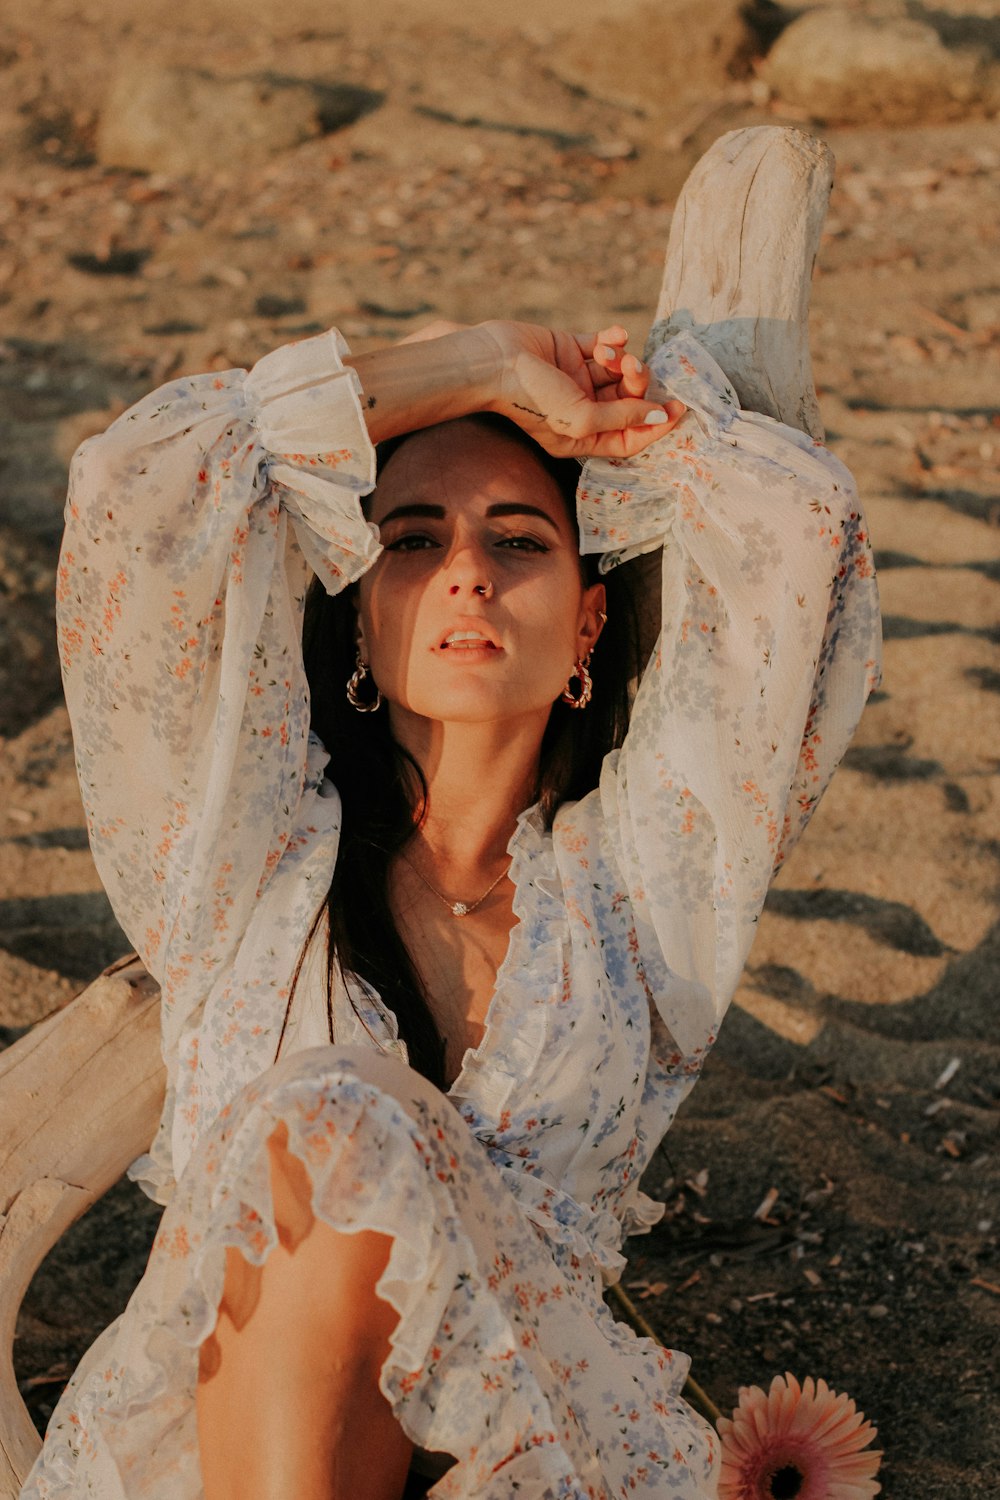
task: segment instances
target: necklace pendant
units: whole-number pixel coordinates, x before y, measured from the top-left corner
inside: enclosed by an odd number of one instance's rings
[[[452,905],[451,909],[454,916],[461,917],[468,914],[469,908],[467,904],[461,901],[457,901]]]

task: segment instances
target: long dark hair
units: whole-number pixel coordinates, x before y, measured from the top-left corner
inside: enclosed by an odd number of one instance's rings
[[[390,862],[414,834],[427,793],[420,766],[391,736],[387,712],[360,713],[348,703],[345,690],[356,661],[356,588],[331,596],[315,578],[306,598],[303,642],[305,669],[311,692],[311,725],[331,755],[330,772],[342,799],[342,825],[339,850],[325,908],[328,914],[328,1007],[337,971],[358,976],[372,986],[395,1015],[413,1067],[442,1089],[445,1085],[444,1045],[415,965],[393,919],[389,897]],[[631,683],[640,669],[636,612],[628,584],[616,569],[606,576],[608,618],[592,659],[593,699],[585,712],[556,701],[542,743],[536,796],[545,825],[550,828],[561,802],[579,799],[597,785],[605,754],[623,742],[628,723]],[[580,470],[577,461],[552,458],[517,426],[494,414],[477,414],[467,420],[521,443],[556,482],[573,519]],[[378,446],[379,472],[410,433]],[[597,579],[596,557],[580,559],[587,584]]]

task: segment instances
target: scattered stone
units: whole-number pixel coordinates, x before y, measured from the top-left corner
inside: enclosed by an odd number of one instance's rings
[[[606,19],[579,28],[555,47],[548,60],[557,77],[595,97],[658,119],[677,118],[750,72],[750,60],[760,49],[758,38],[747,17],[744,0],[717,0],[709,7],[700,0],[648,0],[629,6],[624,16],[616,7],[614,23]]]
[[[96,156],[102,165],[142,171],[187,174],[241,166],[249,155],[276,154],[346,125],[378,106],[381,95],[354,85],[331,85],[265,73],[229,79],[188,67],[137,67],[132,63],[123,67],[113,82],[101,113],[96,136]]]
[[[191,333],[203,332],[205,325],[181,318],[168,319],[161,323],[144,327],[143,333],[161,336],[174,336]]]
[[[925,124],[931,121],[959,117],[975,109],[1000,106],[1000,68],[984,45],[947,45],[937,28],[914,19],[869,15],[833,8],[812,11],[797,18],[779,37],[764,63],[766,80],[785,103],[806,110],[813,119],[846,123]]]
[[[406,320],[414,317],[429,315],[435,311],[433,304],[423,301],[404,306],[402,305],[391,307],[375,301],[362,299],[359,304],[360,310],[367,315],[381,318],[398,319]]]
[[[91,275],[110,275],[135,276],[152,253],[148,248],[119,249],[111,249],[104,256],[88,252],[73,252],[66,255],[67,262],[76,269]]]
[[[284,296],[272,294],[263,294],[256,299],[255,306],[255,312],[259,316],[271,319],[278,319],[288,316],[303,314],[307,311],[307,304],[305,299],[299,296]]]

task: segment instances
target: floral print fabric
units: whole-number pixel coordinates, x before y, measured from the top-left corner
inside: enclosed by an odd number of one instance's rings
[[[511,841],[516,923],[486,1019],[486,1033],[444,1099],[406,1069],[394,1017],[359,979],[333,995],[334,1044],[329,1039],[322,923],[306,954],[279,1060],[275,1061],[292,973],[331,879],[340,821],[335,768],[310,732],[300,649],[301,604],[312,568],[334,592],[372,565],[380,546],[358,503],[373,483],[373,455],[343,342],[333,333],[275,351],[252,369],[171,381],[81,447],[74,459],[59,582],[60,647],[94,855],[120,921],[161,986],[168,1098],[158,1139],[132,1172],[167,1209],[148,1270],[127,1310],[84,1359],[57,1410],[25,1496],[136,1495],[170,1494],[199,1495],[192,1422],[197,1343],[212,1327],[225,1243],[260,1259],[274,1235],[263,1165],[270,1123],[284,1119],[310,1170],[322,1217],[337,1226],[346,1184],[366,1226],[383,1228],[396,1242],[383,1289],[402,1315],[382,1384],[413,1440],[458,1458],[435,1496],[527,1496],[712,1495],[713,1439],[679,1398],[686,1357],[653,1349],[609,1320],[600,1289],[621,1275],[623,1235],[652,1225],[663,1211],[638,1190],[641,1173],[697,1076],[739,978],[770,879],[823,793],[879,673],[878,603],[866,529],[848,472],[821,446],[772,420],[741,412],[723,373],[688,334],[664,344],[653,360],[657,394],[678,396],[690,409],[678,428],[631,461],[589,461],[579,489],[581,545],[610,565],[662,546],[662,633],[639,686],[626,745],[607,758],[599,788],[560,810],[550,833],[528,808]]]

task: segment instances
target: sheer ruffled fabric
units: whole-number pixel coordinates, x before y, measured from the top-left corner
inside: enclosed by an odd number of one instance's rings
[[[404,1316],[382,1382],[415,1440],[459,1458],[435,1495],[509,1497],[515,1476],[525,1496],[711,1495],[714,1470],[706,1432],[678,1396],[686,1357],[652,1349],[610,1321],[599,1290],[621,1274],[623,1236],[650,1228],[663,1210],[639,1191],[641,1174],[699,1073],[745,961],[770,878],[818,802],[879,674],[878,604],[867,533],[849,474],[823,448],[778,423],[741,412],[722,372],[688,335],[662,346],[653,362],[657,393],[678,395],[690,409],[678,428],[632,462],[587,464],[578,493],[582,548],[604,554],[603,567],[662,546],[662,633],[639,686],[626,745],[606,759],[600,786],[545,827],[536,807],[522,813],[510,845],[516,919],[483,1034],[445,1098],[406,1072],[396,1019],[360,979],[334,992],[330,1046],[322,921],[306,945],[334,869],[341,818],[335,766],[310,732],[300,639],[302,602],[312,567],[332,592],[369,568],[381,549],[360,505],[375,472],[356,380],[333,333],[274,352],[253,369],[170,382],[80,448],[74,460],[59,580],[59,639],[92,848],[120,922],[163,989],[163,1042],[169,1085],[161,1132],[132,1174],[168,1209],[151,1264],[127,1311],[88,1354],[61,1403],[24,1496],[198,1496],[191,1393],[198,1341],[212,1326],[225,1243],[260,1257],[272,1241],[263,1146],[276,1119],[285,1120],[310,1171],[323,1218],[342,1225],[347,1186],[359,1226],[381,1228],[396,1241],[383,1289]],[[277,1066],[292,973],[306,952]],[[480,1254],[484,1233],[505,1274]]]
[[[823,445],[797,430],[741,408],[719,365],[685,332],[660,348],[652,362],[657,394],[682,400],[690,411],[675,431],[628,462],[590,461],[581,482],[578,507],[583,551],[601,553],[603,570],[660,545],[663,549],[660,637],[637,694],[626,744],[607,765],[601,795],[637,922],[643,955],[660,950],[670,973],[655,1002],[679,1047],[690,1054],[713,1040],[740,977],[770,880],[803,830],[829,781],[880,673],[879,618],[871,546],[851,474]]]
[[[196,1496],[200,1489],[194,1400],[199,1347],[215,1326],[228,1246],[260,1265],[276,1242],[266,1142],[282,1122],[288,1129],[288,1149],[305,1163],[311,1179],[313,1210],[319,1219],[344,1233],[369,1228],[393,1237],[390,1259],[376,1290],[401,1314],[379,1382],[398,1419],[418,1447],[452,1453],[457,1463],[434,1488],[434,1496],[508,1500],[512,1493],[594,1500],[621,1494],[660,1495],[664,1478],[681,1495],[706,1495],[717,1453],[714,1433],[678,1396],[689,1362],[613,1323],[584,1249],[554,1258],[443,1096],[405,1066],[359,1050],[329,1046],[297,1052],[240,1093],[203,1138],[161,1223],[145,1276],[120,1324],[129,1324],[131,1357],[122,1361],[118,1324],[110,1328],[81,1364],[50,1422],[45,1464],[26,1493],[52,1500],[79,1494],[81,1467],[103,1500],[126,1496]],[[651,1387],[659,1392],[652,1408],[641,1395]]]

